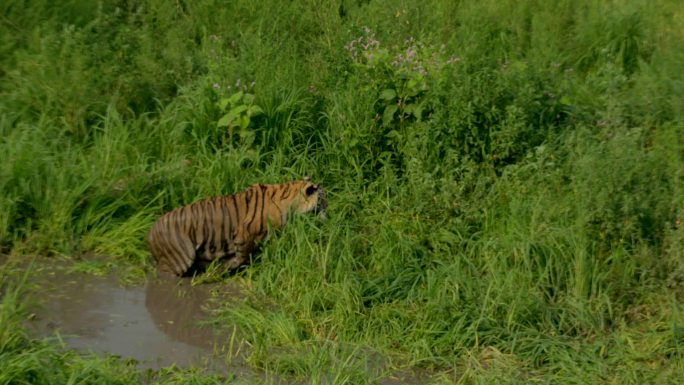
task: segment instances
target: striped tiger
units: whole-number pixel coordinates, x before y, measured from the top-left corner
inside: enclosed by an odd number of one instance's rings
[[[234,195],[209,198],[175,209],[161,216],[153,225],[147,236],[148,245],[160,272],[174,274],[179,276],[188,273],[192,265],[203,266],[216,259],[224,258],[227,269],[235,269],[249,262],[249,257],[256,244],[266,236],[269,226],[273,228],[281,228],[286,222],[290,212],[306,213],[313,212],[324,218],[327,205],[324,189],[311,181],[308,176],[302,180],[279,184],[255,184],[244,191]]]

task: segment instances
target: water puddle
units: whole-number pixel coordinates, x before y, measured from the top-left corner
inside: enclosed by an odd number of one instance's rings
[[[247,371],[247,367],[228,367],[224,359],[226,352],[223,346],[230,339],[229,335],[216,335],[210,327],[203,327],[198,324],[207,316],[203,308],[216,286],[207,284],[191,287],[189,278],[184,280],[149,278],[145,286],[121,286],[116,276],[98,277],[87,274],[69,272],[67,266],[52,266],[31,279],[35,291],[32,296],[38,303],[27,327],[38,337],[54,337],[57,331],[67,347],[82,351],[90,351],[100,354],[110,354],[137,360],[141,367],[155,369],[174,364],[181,367],[202,367],[219,372]],[[221,290],[229,290],[222,286]]]
[[[69,264],[49,263],[32,273],[30,280],[30,293],[35,302],[27,326],[35,337],[60,338],[68,348],[102,355],[106,354],[135,359],[141,368],[157,369],[174,365],[185,368],[194,367],[204,368],[210,372],[233,376],[246,380],[268,380],[272,383],[288,383],[282,379],[258,373],[248,367],[239,354],[229,351],[231,336],[226,334],[218,335],[208,326],[204,327],[199,323],[208,316],[205,310],[214,290],[222,298],[238,297],[242,295],[238,287],[231,288],[227,283],[191,286],[191,279],[162,278],[150,277],[145,285],[131,286],[122,286],[117,275],[99,277],[85,273],[71,272]],[[428,383],[428,377],[422,372],[400,371],[378,381],[383,385]],[[378,358],[377,368],[369,370],[369,374],[382,366],[382,359]]]

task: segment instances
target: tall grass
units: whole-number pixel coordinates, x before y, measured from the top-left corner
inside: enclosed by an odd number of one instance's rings
[[[247,298],[226,302],[216,310],[216,324],[237,325],[252,346],[248,360],[252,366],[298,377],[342,383],[374,382],[394,366],[432,369],[437,383],[524,382],[598,383],[675,383],[684,376],[682,353],[684,258],[684,86],[683,11],[678,1],[464,1],[386,2],[380,1],[210,2],[70,2],[59,5],[9,0],[0,8],[0,248],[15,255],[101,253],[142,269],[151,269],[144,239],[147,228],[162,212],[210,195],[233,193],[255,182],[280,182],[310,174],[329,190],[330,218],[325,224],[301,217],[264,244],[257,263],[234,277],[251,290]],[[247,89],[264,112],[233,136],[215,124],[222,115],[218,101]]]

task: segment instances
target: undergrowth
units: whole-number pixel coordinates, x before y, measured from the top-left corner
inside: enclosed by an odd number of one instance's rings
[[[49,3],[9,0],[0,5],[0,249],[16,257],[36,254],[107,255],[118,264],[153,270],[144,240],[151,223],[163,212],[211,195],[232,194],[254,183],[282,182],[309,175],[328,190],[330,219],[324,223],[300,217],[265,242],[253,266],[225,280],[239,280],[251,294],[215,308],[216,325],[237,326],[251,347],[248,362],[255,368],[316,382],[373,383],[400,367],[431,372],[433,383],[676,383],[683,377],[684,191],[684,62],[682,8],[676,0],[564,1],[377,1],[211,2],[118,1]],[[82,372],[118,384],[137,380],[133,372],[112,361],[78,357],[13,332],[20,304],[12,290],[3,293],[2,353],[11,356],[13,378],[64,379]]]

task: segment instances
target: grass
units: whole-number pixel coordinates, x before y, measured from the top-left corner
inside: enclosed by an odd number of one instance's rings
[[[139,274],[153,269],[144,241],[147,228],[165,211],[210,195],[234,193],[255,182],[279,182],[310,175],[329,190],[329,221],[299,218],[264,243],[256,264],[235,276],[216,278],[241,281],[250,294],[215,306],[215,325],[238,327],[250,348],[246,359],[253,368],[310,382],[376,383],[397,368],[431,372],[431,383],[677,383],[683,377],[684,219],[684,49],[684,9],[676,0],[564,1],[466,1],[386,2],[380,1],[210,2],[64,2],[59,4],[10,0],[0,8],[0,250],[17,258],[38,254],[111,256],[106,266],[122,266]],[[120,361],[80,356],[26,336],[19,325],[23,307],[16,287],[3,282],[2,328],[3,382],[71,382],[138,383],[142,375]],[[220,100],[248,90],[263,112],[237,131],[218,126]],[[191,381],[174,371],[164,381]],[[196,384],[217,380],[191,373]]]

